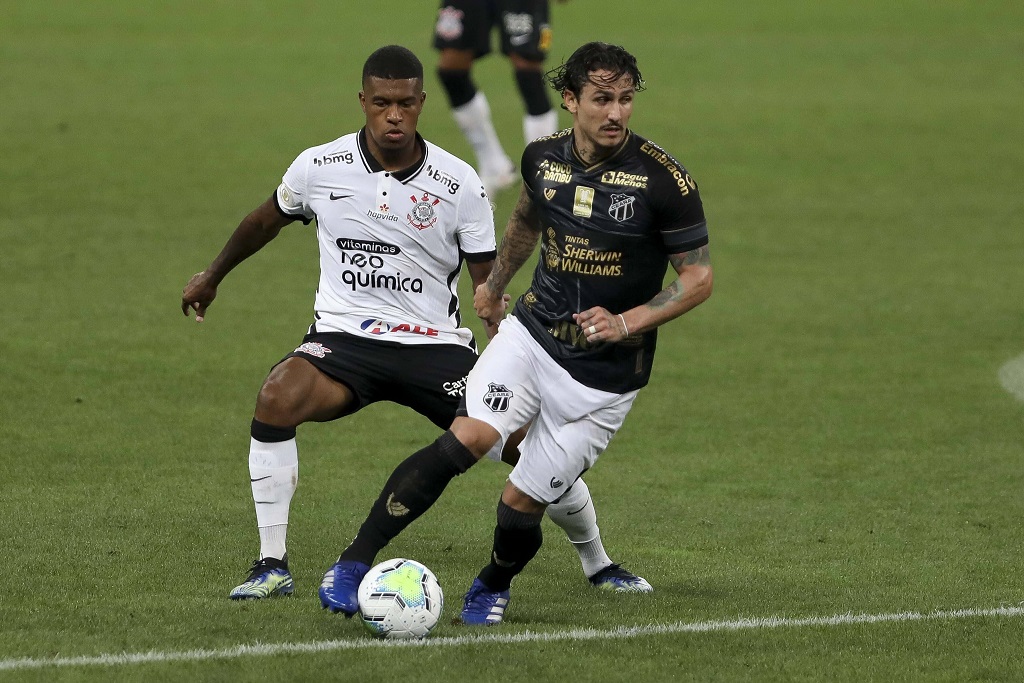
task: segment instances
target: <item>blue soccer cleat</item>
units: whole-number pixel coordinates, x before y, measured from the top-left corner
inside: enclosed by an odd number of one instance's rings
[[[593,576],[589,578],[590,583],[597,588],[608,591],[622,593],[649,593],[653,591],[653,587],[644,579],[627,570],[618,564],[613,564],[606,567]]]
[[[293,580],[288,570],[286,558],[281,560],[274,558],[263,558],[254,562],[246,581],[233,589],[229,594],[229,598],[233,600],[263,599],[278,596],[290,596],[294,590]]]
[[[347,617],[351,617],[359,611],[358,598],[358,588],[363,578],[369,570],[369,566],[363,563],[354,561],[343,561],[339,559],[325,574],[319,590],[319,595],[323,608],[335,613],[342,612]]]
[[[501,623],[504,612],[510,600],[510,594],[508,590],[500,591],[492,591],[477,577],[464,599],[464,605],[461,615],[461,621],[468,625],[482,625],[487,626]]]

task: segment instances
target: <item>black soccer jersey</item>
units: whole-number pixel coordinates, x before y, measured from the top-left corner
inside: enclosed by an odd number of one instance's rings
[[[650,301],[662,288],[670,254],[690,251],[708,243],[706,222],[697,186],[683,167],[672,156],[653,143],[631,132],[612,156],[593,166],[586,165],[574,150],[572,129],[532,142],[524,152],[521,166],[525,184],[537,209],[542,236],[542,251],[529,289],[518,300],[513,311],[540,344],[574,379],[590,387],[619,394],[643,387],[649,380],[656,343],[656,329],[613,343],[589,343],[572,314],[600,305],[615,315]]]

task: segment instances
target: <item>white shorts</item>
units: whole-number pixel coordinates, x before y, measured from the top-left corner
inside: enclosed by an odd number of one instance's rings
[[[575,380],[549,356],[515,317],[509,316],[500,324],[500,332],[490,342],[469,374],[466,390],[466,408],[469,416],[487,423],[500,433],[500,439],[487,456],[497,460],[508,437],[519,428],[532,421],[528,434],[520,447],[521,457],[509,477],[512,484],[536,500],[545,503],[553,503],[587,470],[592,467],[622,424],[638,392],[615,394],[586,387]]]

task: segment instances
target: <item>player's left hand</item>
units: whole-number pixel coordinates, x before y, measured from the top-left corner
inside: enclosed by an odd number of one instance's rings
[[[217,294],[217,286],[211,278],[208,271],[203,271],[192,276],[183,290],[181,307],[184,315],[189,316],[190,312],[195,311],[196,322],[203,322],[207,308],[213,301]]]
[[[594,307],[573,315],[575,322],[581,327],[588,342],[593,343],[602,342],[606,343],[623,341],[629,334],[624,319],[620,314],[614,314],[602,307]]]

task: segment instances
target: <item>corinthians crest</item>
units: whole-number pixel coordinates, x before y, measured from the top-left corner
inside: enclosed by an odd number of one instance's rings
[[[611,203],[609,209],[609,214],[619,222],[627,220],[633,217],[634,213],[633,205],[635,197],[625,194],[611,194]]]
[[[407,215],[407,219],[410,225],[418,230],[422,230],[431,227],[437,220],[436,212],[434,208],[440,201],[440,199],[433,197],[426,192],[420,197],[413,195],[409,197],[415,205]]]

